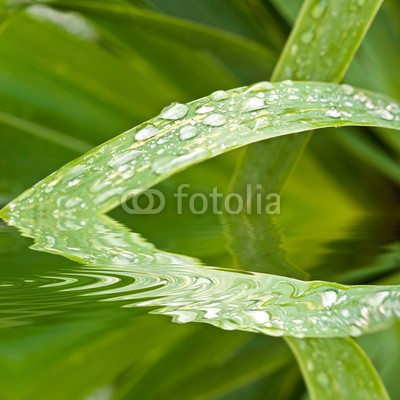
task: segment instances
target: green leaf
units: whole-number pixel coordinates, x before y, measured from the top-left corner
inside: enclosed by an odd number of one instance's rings
[[[294,339],[286,338],[299,363],[309,391],[311,398],[316,399],[337,400],[335,399],[348,400],[359,398],[370,400],[380,400],[389,399],[385,389],[381,382],[379,377],[370,361],[363,351],[354,341],[349,338],[333,338],[329,340],[317,339],[304,339],[300,341]]]
[[[349,126],[353,125],[376,126],[400,129],[400,106],[392,99],[345,85],[287,81],[274,84],[266,82],[228,91],[218,91],[207,97],[185,104],[174,103],[163,110],[160,115],[136,127],[102,145],[64,167],[25,193],[9,206],[10,210],[45,209],[54,209],[54,202],[60,207],[81,212],[88,210],[97,213],[105,213],[120,203],[122,197],[128,198],[127,190],[132,189],[131,196],[151,186],[182,169],[235,148],[260,140],[308,130],[334,126]]]
[[[249,66],[265,76],[271,72],[277,56],[275,52],[256,42],[228,32],[196,23],[127,5],[115,4],[115,2],[80,1],[69,0],[65,1],[58,0],[48,2],[42,1],[58,8],[78,11],[103,24],[110,20],[114,23],[116,21],[123,26],[128,26],[132,24],[143,31],[174,39],[185,45],[214,52],[229,62],[245,68]]]
[[[376,14],[383,0],[366,0],[361,3],[357,0],[337,0],[333,1],[307,0],[303,5],[284,50],[274,71],[274,79],[284,79],[305,80],[314,79],[322,81],[340,81],[352,61],[353,57]],[[340,51],[336,45],[340,42]]]

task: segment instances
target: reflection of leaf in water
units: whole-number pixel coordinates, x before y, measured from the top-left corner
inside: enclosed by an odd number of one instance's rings
[[[18,223],[24,235],[35,238],[35,249],[62,255],[87,265],[80,276],[87,274],[98,275],[96,282],[86,286],[69,288],[74,291],[82,290],[82,294],[102,296],[102,300],[126,302],[125,307],[147,306],[156,308],[154,312],[172,316],[175,322],[200,322],[212,324],[224,329],[236,329],[264,333],[276,336],[289,335],[300,337],[322,337],[350,335],[354,336],[384,328],[399,316],[400,291],[396,286],[368,287],[356,286],[348,287],[337,284],[317,281],[305,282],[285,277],[264,274],[227,271],[201,266],[198,261],[189,257],[159,251],[140,237],[106,217],[88,218],[84,220],[79,216],[68,215],[56,218],[42,218],[38,226],[28,215],[10,219],[12,224]],[[118,275],[132,278],[126,285],[113,287],[119,280]],[[71,273],[69,277],[73,278],[80,275]]]

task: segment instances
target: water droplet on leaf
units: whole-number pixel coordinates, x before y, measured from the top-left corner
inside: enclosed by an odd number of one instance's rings
[[[230,96],[231,95],[227,92],[223,90],[219,90],[214,92],[210,95],[210,96],[212,100],[217,101],[225,100],[229,98]]]
[[[68,183],[68,187],[71,187],[77,185],[80,181],[80,179],[76,179],[78,178],[74,179]]]
[[[300,39],[303,44],[310,44],[314,36],[314,34],[312,30],[308,30],[301,35]]]
[[[345,95],[350,96],[354,93],[354,89],[353,86],[347,84],[343,84],[339,87],[341,87],[341,89]]]
[[[82,199],[79,197],[71,197],[66,200],[64,204],[66,208],[70,209],[77,206],[78,205],[82,202]]]
[[[256,121],[255,128],[260,129],[267,127],[271,125],[271,121],[269,117],[264,117],[266,116],[259,118]]]
[[[215,106],[214,106],[211,104],[204,104],[197,108],[195,112],[197,114],[204,114],[209,113],[215,110]]]
[[[160,114],[160,117],[164,119],[174,120],[182,118],[186,115],[188,111],[188,107],[187,105],[175,102],[168,106],[163,109]]]
[[[338,118],[342,115],[341,114],[337,109],[332,108],[332,109],[327,110],[325,113],[326,116],[333,118]]]
[[[190,153],[176,157],[172,156],[168,156],[158,159],[152,164],[152,168],[156,174],[162,174],[186,165],[202,157],[206,151],[205,149],[201,148],[197,148],[196,150]]]
[[[158,134],[159,131],[158,130],[155,126],[150,124],[143,128],[138,131],[135,135],[135,140],[139,141],[143,141],[148,139]]]
[[[394,118],[393,113],[392,115],[389,111],[382,109],[378,110],[377,109],[376,113],[379,117],[385,120],[392,121]]]
[[[274,85],[270,82],[266,81],[262,81],[250,86],[246,91],[247,92],[253,92],[264,91],[274,89]]]
[[[313,18],[318,19],[322,17],[325,11],[326,7],[326,1],[321,1],[317,3],[316,4],[312,9],[311,14]]]
[[[327,386],[329,384],[329,380],[327,375],[323,372],[319,372],[317,375],[317,380],[319,384],[323,386]]]
[[[199,131],[195,126],[189,126],[191,125],[183,127],[180,131],[179,136],[179,138],[182,140],[187,140],[192,138],[198,135]]]
[[[218,126],[224,125],[227,121],[225,116],[221,114],[215,113],[214,113],[205,117],[203,121],[206,125],[217,127]]]
[[[241,110],[242,114],[244,112],[248,112],[258,110],[266,107],[266,106],[263,99],[256,97],[250,97],[243,102],[243,106]]]
[[[323,292],[322,291],[321,296],[322,304],[324,308],[330,308],[334,305],[338,298],[338,296],[336,292],[331,290]]]
[[[134,150],[130,150],[132,151],[127,151],[121,154],[115,154],[112,158],[108,163],[107,165],[114,168],[120,166],[133,160],[139,155],[144,153],[144,151]]]

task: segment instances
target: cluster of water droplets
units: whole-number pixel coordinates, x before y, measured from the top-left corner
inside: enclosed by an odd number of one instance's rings
[[[365,355],[354,347],[352,351],[349,351],[349,346],[352,347],[348,340],[338,339],[331,339],[330,341],[314,339],[312,340],[290,341],[291,345],[298,349],[295,351],[300,353],[299,359],[304,363],[305,373],[309,376],[309,380],[313,381],[314,392],[326,393],[326,390],[339,382],[347,382],[350,370],[354,365],[358,365],[357,374],[354,374],[354,378],[350,384],[346,386],[337,388],[337,397],[342,398],[347,397],[353,386],[353,391],[357,390],[357,394],[359,398],[371,398],[371,400],[382,400],[382,393],[376,390],[376,382],[372,379],[369,365],[362,361]],[[336,357],[327,357],[327,354],[336,355]]]
[[[321,71],[325,70],[329,74],[333,67],[332,60],[338,56],[338,43],[346,43],[349,39],[354,41],[354,38],[363,34],[365,28],[359,15],[363,10],[366,4],[366,0],[342,0],[334,3],[328,0],[315,0],[308,3],[308,8],[302,16],[302,18],[307,20],[298,25],[296,32],[288,43],[288,55],[291,62],[287,62],[283,75],[298,80],[312,80],[313,78],[311,66],[316,63],[324,67]],[[351,23],[343,24],[343,15],[345,14]],[[370,3],[366,12],[371,12],[374,5]],[[343,51],[341,56],[347,57],[347,53]],[[336,29],[340,25],[341,29]]]
[[[52,212],[59,213],[97,211],[104,212],[119,204],[125,192],[135,187],[143,190],[170,175],[190,165],[252,142],[285,134],[328,126],[367,124],[388,127],[400,127],[400,108],[398,104],[386,98],[345,85],[285,81],[278,83],[260,82],[251,86],[227,91],[219,90],[206,97],[186,104],[174,103],[164,108],[158,116],[102,145],[62,168],[26,192],[8,207],[13,213],[29,209],[42,209],[44,213]]]

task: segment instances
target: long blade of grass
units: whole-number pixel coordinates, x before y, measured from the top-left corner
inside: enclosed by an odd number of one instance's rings
[[[289,79],[300,80],[316,79],[322,81],[340,81],[347,70],[368,29],[381,5],[384,0],[368,0],[361,2],[357,0],[336,0],[332,1],[306,0],[303,5],[289,39],[274,71],[273,80]],[[340,42],[340,52],[336,45]]]
[[[311,398],[329,400],[361,398],[367,400],[381,400],[390,399],[381,381],[372,364],[361,348],[351,338],[311,339],[298,340],[287,337],[287,341],[295,355],[298,361],[307,385]]]
[[[385,127],[395,129],[400,129],[400,104],[389,98],[369,92],[335,84],[302,82],[294,83],[290,81],[273,84],[266,82],[227,91],[218,91],[207,97],[185,104],[175,103],[161,111],[160,115],[132,129],[100,146],[62,168],[26,192],[9,206],[10,210],[44,209],[57,207],[79,212],[105,213],[130,197],[125,193],[131,189],[130,195],[136,194],[177,172],[189,166],[250,143],[265,139],[318,128],[356,125]]]

